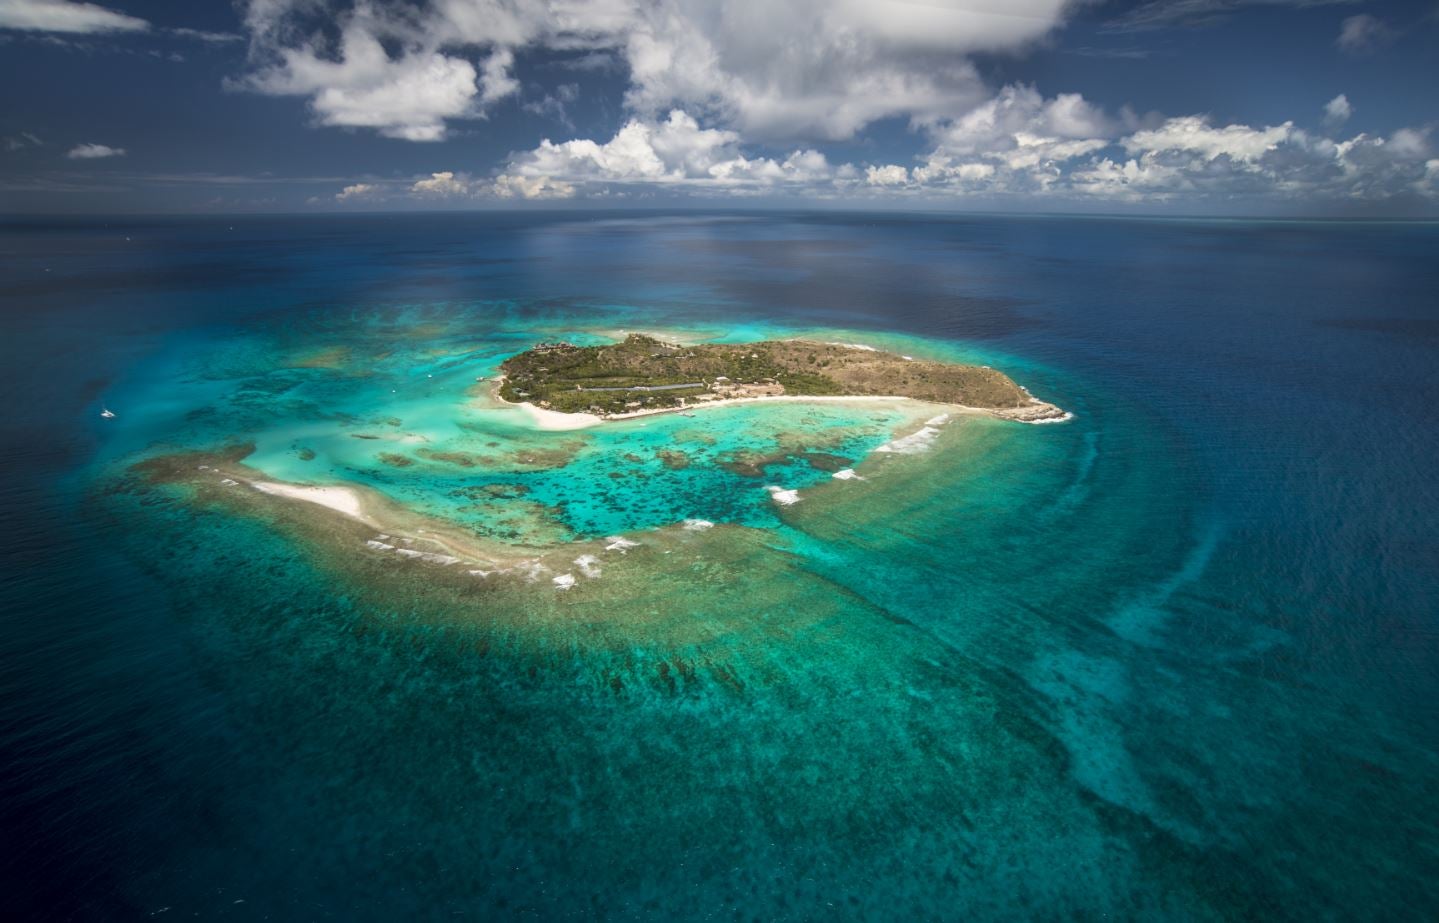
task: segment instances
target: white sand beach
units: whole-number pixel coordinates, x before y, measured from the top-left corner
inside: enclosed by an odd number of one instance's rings
[[[524,402],[517,405],[529,418],[537,429],[545,431],[567,431],[588,428],[604,422],[604,418],[588,413],[565,413],[542,408],[528,402]]]

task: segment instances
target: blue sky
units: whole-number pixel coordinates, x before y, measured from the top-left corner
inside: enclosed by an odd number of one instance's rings
[[[242,2],[0,0],[0,212],[206,212],[662,206],[741,207],[794,206],[1261,215],[1439,216],[1439,0],[1385,3],[1372,0],[728,0],[248,0]]]

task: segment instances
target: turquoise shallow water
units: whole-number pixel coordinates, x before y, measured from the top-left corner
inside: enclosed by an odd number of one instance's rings
[[[546,431],[519,409],[498,400],[492,393],[502,360],[544,338],[597,344],[621,335],[612,325],[636,320],[636,311],[592,309],[582,315],[507,320],[506,305],[483,303],[398,309],[218,335],[215,344],[182,343],[153,361],[142,376],[109,387],[106,400],[127,410],[105,452],[121,466],[156,454],[237,444],[253,446],[245,463],[276,479],[305,485],[361,484],[407,506],[513,542],[591,538],[670,525],[688,518],[765,527],[779,525],[767,486],[800,489],[828,481],[835,470],[851,467],[894,436],[914,431],[944,407],[879,401],[747,404],[703,409],[700,413],[654,415],[569,431]],[[766,327],[734,328],[717,337],[712,330],[670,327],[660,332],[687,342],[773,336],[844,337],[844,332]],[[536,511],[553,527],[542,536],[527,535],[513,525],[519,510]],[[894,346],[943,354],[943,345],[891,337]],[[476,499],[481,486],[500,496]]]
[[[313,222],[12,227],[4,238],[8,393],[3,733],[5,826],[24,847],[3,861],[20,912],[37,918],[126,919],[155,913],[280,919],[441,917],[802,919],[1428,917],[1436,907],[1438,506],[1430,465],[1439,444],[1432,226],[774,216],[469,217]],[[625,328],[742,340],[795,332],[995,366],[1078,415],[1070,424],[1033,427],[960,417],[913,456],[872,451],[927,418],[915,408],[784,405],[711,410],[545,434],[470,392],[505,356],[539,339],[601,337]],[[117,473],[137,457],[253,441],[249,463],[285,481],[359,483],[502,543],[627,535],[641,543],[571,590],[471,591],[272,518],[166,491],[115,491]],[[855,462],[866,481],[833,481],[831,455]],[[703,533],[661,528],[689,516],[719,523]],[[802,502],[780,508],[764,487],[798,488]]]

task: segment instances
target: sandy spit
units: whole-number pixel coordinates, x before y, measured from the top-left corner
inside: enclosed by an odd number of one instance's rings
[[[360,496],[353,490],[340,486],[305,486],[265,481],[253,481],[251,486],[264,493],[310,502],[332,509],[357,520],[370,523],[370,518],[365,514]]]

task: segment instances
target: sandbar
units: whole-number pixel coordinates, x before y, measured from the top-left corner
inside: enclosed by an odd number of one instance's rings
[[[373,524],[369,516],[365,514],[362,502],[358,494],[352,489],[340,486],[305,486],[269,481],[252,481],[252,485],[255,489],[265,493],[314,503],[337,511],[347,516],[368,524]]]

